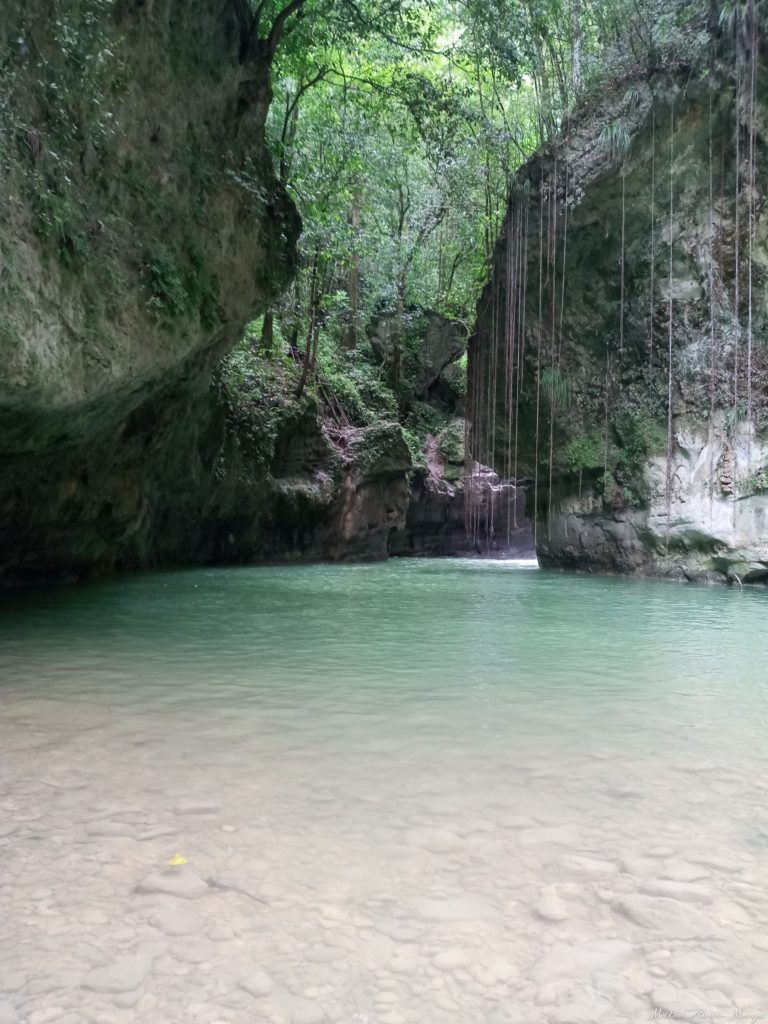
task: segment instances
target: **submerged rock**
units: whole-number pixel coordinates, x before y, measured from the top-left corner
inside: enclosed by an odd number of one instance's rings
[[[432,963],[438,970],[442,971],[451,972],[464,969],[470,966],[474,960],[473,954],[469,951],[461,948],[450,948],[437,953],[432,959]]]
[[[651,1002],[653,1007],[662,1011],[674,1019],[693,1019],[712,1011],[711,1002],[700,991],[680,989],[670,985],[661,985],[651,991]]]
[[[202,929],[205,921],[198,915],[179,907],[159,908],[150,918],[150,924],[161,931],[170,936],[185,936],[190,935]]]
[[[619,940],[599,940],[572,946],[566,943],[556,943],[533,968],[530,973],[531,980],[538,986],[542,986],[565,979],[581,979],[595,971],[620,972],[626,967],[634,954],[634,948],[630,943]]]
[[[186,899],[196,899],[206,895],[209,891],[208,884],[188,867],[171,868],[153,873],[136,886],[136,892],[149,894],[156,893],[176,896]]]
[[[266,971],[262,970],[256,970],[251,974],[244,978],[240,982],[240,987],[254,997],[259,998],[266,996],[272,991],[273,985],[272,979]]]
[[[613,908],[641,927],[646,928],[666,938],[687,939],[710,937],[714,930],[713,923],[688,904],[664,897],[631,894],[618,898],[613,904]]]
[[[563,854],[556,862],[557,866],[563,869],[570,875],[591,880],[610,878],[618,874],[618,867],[611,862],[573,854]]]
[[[712,893],[704,886],[697,884],[664,880],[652,879],[642,884],[640,888],[641,892],[647,895],[665,897],[686,902],[701,903],[712,903]]]
[[[569,916],[567,906],[559,897],[555,891],[549,890],[542,893],[541,897],[534,905],[534,909],[537,915],[547,921],[558,922],[565,920]]]
[[[498,916],[498,911],[480,896],[466,895],[454,895],[441,899],[426,897],[419,898],[413,901],[411,911],[416,918],[427,922],[482,921],[495,920]]]
[[[152,958],[145,954],[134,954],[119,958],[111,965],[90,971],[83,981],[83,987],[95,992],[112,993],[121,993],[135,990],[139,988],[150,971],[152,966]]]

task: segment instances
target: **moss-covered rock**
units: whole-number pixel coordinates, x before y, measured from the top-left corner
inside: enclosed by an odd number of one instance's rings
[[[463,477],[465,470],[466,457],[465,448],[465,425],[463,420],[455,420],[440,432],[436,439],[436,451],[442,463],[442,474],[445,479],[456,481]]]
[[[236,2],[79,0],[70,3],[11,0],[0,21],[0,186],[4,199],[0,222],[0,581],[106,570],[113,566],[207,557],[217,548],[201,536],[214,484],[220,480],[227,421],[210,378],[220,358],[242,337],[243,325],[283,288],[292,275],[300,219],[274,175],[264,142],[264,123],[270,98],[269,63],[264,59],[241,60],[239,8]]]
[[[763,432],[768,419],[768,241],[765,112],[768,108],[768,78],[758,75],[758,115],[755,120],[756,186],[754,210],[751,337],[747,331],[747,255],[750,243],[744,183],[749,172],[744,145],[738,168],[732,140],[749,136],[744,97],[736,101],[732,54],[710,74],[661,74],[611,87],[570,122],[552,146],[522,168],[495,255],[493,273],[478,306],[478,328],[470,349],[473,456],[505,473],[513,463],[519,476],[530,479],[531,512],[538,517],[539,555],[546,564],[605,571],[658,573],[685,578],[718,576],[715,551],[753,565],[768,560],[768,525],[755,474],[767,462]],[[524,314],[507,324],[520,282],[507,260],[527,222]],[[619,159],[606,140],[617,124],[627,136],[628,150]],[[741,197],[738,237],[735,203],[737,176]],[[520,362],[511,387],[506,368]]]

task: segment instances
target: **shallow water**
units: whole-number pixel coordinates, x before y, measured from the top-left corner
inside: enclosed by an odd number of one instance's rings
[[[657,1019],[766,1019],[768,1013],[768,594],[624,580],[567,577],[500,562],[398,561],[376,566],[218,569],[145,576],[16,597],[0,605],[0,1022],[143,1022],[328,1024],[580,1024]]]

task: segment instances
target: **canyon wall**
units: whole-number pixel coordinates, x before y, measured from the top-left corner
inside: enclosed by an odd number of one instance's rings
[[[225,386],[222,358],[243,336],[244,326],[285,288],[293,277],[301,221],[272,168],[263,130],[271,97],[267,48],[247,39],[242,3],[199,0],[14,0],[0,22],[0,365],[0,585],[176,563],[310,557],[383,557],[390,528],[404,520],[410,457],[397,424],[335,437],[313,399],[281,405],[257,391],[271,412],[267,423],[245,387]]]
[[[739,89],[726,55],[704,75],[687,68],[622,82],[585,105],[550,146],[524,165],[510,199],[505,226],[496,248],[493,273],[479,303],[477,331],[470,348],[470,413],[474,457],[502,471],[510,468],[527,489],[539,557],[543,565],[591,571],[650,574],[690,579],[755,581],[768,578],[768,242],[766,150],[768,108],[763,52],[755,53],[755,99],[748,88],[751,53],[740,55]]]

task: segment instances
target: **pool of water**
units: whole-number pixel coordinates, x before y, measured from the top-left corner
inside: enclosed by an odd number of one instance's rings
[[[655,1019],[766,1019],[768,1009],[768,593],[550,574],[514,562],[403,561],[373,566],[214,569],[142,576],[15,596],[0,603],[0,1022],[246,1024],[594,1024]]]

